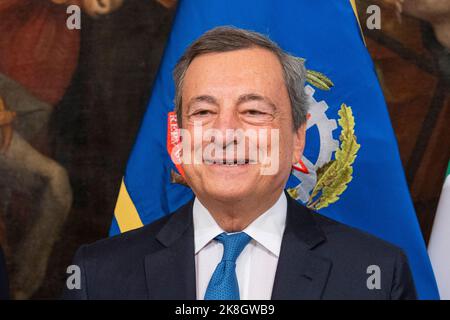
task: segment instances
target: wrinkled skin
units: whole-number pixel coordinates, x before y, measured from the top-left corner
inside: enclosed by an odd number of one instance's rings
[[[223,155],[212,164],[208,164],[210,159],[203,157],[201,163],[183,163],[186,180],[198,198],[208,209],[221,227],[228,232],[243,230],[249,223],[273,205],[283,190],[293,164],[297,163],[301,158],[305,141],[305,125],[294,130],[290,100],[283,76],[282,67],[277,57],[269,51],[261,48],[252,48],[220,53],[209,53],[195,58],[187,69],[182,90],[182,127],[190,132],[190,137],[194,137],[195,123],[199,123],[204,130],[213,129],[222,132],[222,139],[207,140],[199,143],[192,141],[191,148],[192,160],[202,145],[214,143],[224,148],[237,148],[242,144],[248,145],[245,139],[226,139],[228,129],[254,130],[258,132],[275,130],[279,132],[279,139],[267,138],[268,145],[263,146],[257,142],[258,148],[268,148],[268,153],[279,159],[279,165],[276,171],[267,175],[262,174],[262,165],[260,161],[252,164],[250,155],[246,154],[244,160],[238,165],[230,166],[222,163]]]

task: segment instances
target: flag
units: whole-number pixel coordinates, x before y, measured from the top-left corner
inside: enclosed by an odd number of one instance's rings
[[[317,169],[333,159],[335,153],[342,144],[340,132],[350,133],[354,130],[360,148],[351,167],[352,179],[347,185],[339,186],[339,191],[345,189],[336,202],[322,208],[319,212],[336,220],[363,230],[397,245],[404,249],[409,259],[419,296],[425,299],[438,299],[437,289],[430,262],[408,190],[395,139],[383,95],[376,77],[373,64],[363,41],[360,28],[351,2],[344,0],[287,0],[283,1],[271,0],[180,0],[173,26],[140,130],[126,169],[118,198],[110,233],[112,235],[142,226],[174,211],[194,196],[187,187],[172,182],[171,172],[177,170],[167,153],[168,114],[173,111],[174,86],[172,71],[177,61],[189,45],[206,31],[218,26],[233,26],[259,32],[268,36],[287,52],[304,59],[306,68],[311,71],[307,89],[310,106],[305,149],[303,161],[308,170],[294,170],[286,187],[298,201],[306,204],[317,180]],[[333,85],[330,90],[326,90],[331,81]]]
[[[443,187],[438,205],[428,246],[428,251],[438,286],[441,299],[446,300],[450,300],[450,162],[449,162]]]

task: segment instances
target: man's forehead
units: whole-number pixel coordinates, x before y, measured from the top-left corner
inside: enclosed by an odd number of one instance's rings
[[[226,74],[244,74],[248,71],[256,71],[269,73],[273,74],[278,73],[281,75],[282,70],[280,61],[274,53],[266,49],[257,47],[251,47],[253,48],[242,49],[224,52],[216,52],[199,55],[192,61],[187,70],[186,75],[191,72],[201,72],[207,74],[211,73],[208,71],[214,70],[221,71]]]
[[[191,90],[202,89],[206,87],[214,88],[218,89],[222,87],[232,88],[234,86],[251,85],[257,87],[268,87],[273,86],[277,87],[284,84],[283,78],[282,67],[277,56],[269,50],[257,47],[225,52],[204,54],[199,56],[194,59],[186,71],[183,89],[187,88]]]

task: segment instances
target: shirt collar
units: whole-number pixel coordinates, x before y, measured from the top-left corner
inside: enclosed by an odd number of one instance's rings
[[[279,256],[282,239],[285,227],[287,210],[287,201],[285,193],[283,191],[275,204],[243,230],[253,239],[277,257]],[[195,198],[193,206],[194,237],[195,241],[195,255],[212,240],[224,231],[216,222],[209,212],[197,198]]]
[[[213,239],[224,231],[216,222],[209,212],[198,199],[197,196],[194,201],[193,208],[194,237],[195,241],[195,254],[196,254]]]

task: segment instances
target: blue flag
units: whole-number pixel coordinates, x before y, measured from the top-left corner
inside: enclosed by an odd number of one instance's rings
[[[172,182],[171,171],[176,169],[167,151],[168,115],[174,108],[173,98],[175,93],[172,71],[177,61],[189,45],[206,31],[218,26],[233,26],[259,32],[266,35],[287,52],[306,60],[305,65],[308,70],[318,71],[331,80],[334,85],[330,90],[324,90],[320,81],[314,81],[316,73],[310,73],[311,78],[306,88],[310,101],[310,114],[307,127],[306,145],[303,161],[308,173],[294,170],[287,185],[292,196],[301,202],[306,203],[317,181],[317,169],[335,157],[336,151],[342,143],[340,135],[345,128],[342,110],[347,111],[354,122],[354,131],[360,148],[351,169],[353,178],[335,202],[318,210],[324,215],[372,234],[403,248],[408,256],[419,297],[423,299],[439,299],[438,292],[428,256],[409,193],[384,98],[375,73],[373,64],[363,41],[351,1],[341,0],[288,0],[284,1],[270,0],[180,0],[173,27],[140,131],[128,162],[116,206],[110,233],[112,235],[142,226],[174,211],[192,198],[193,194],[187,187]],[[343,103],[350,108],[344,110]]]

